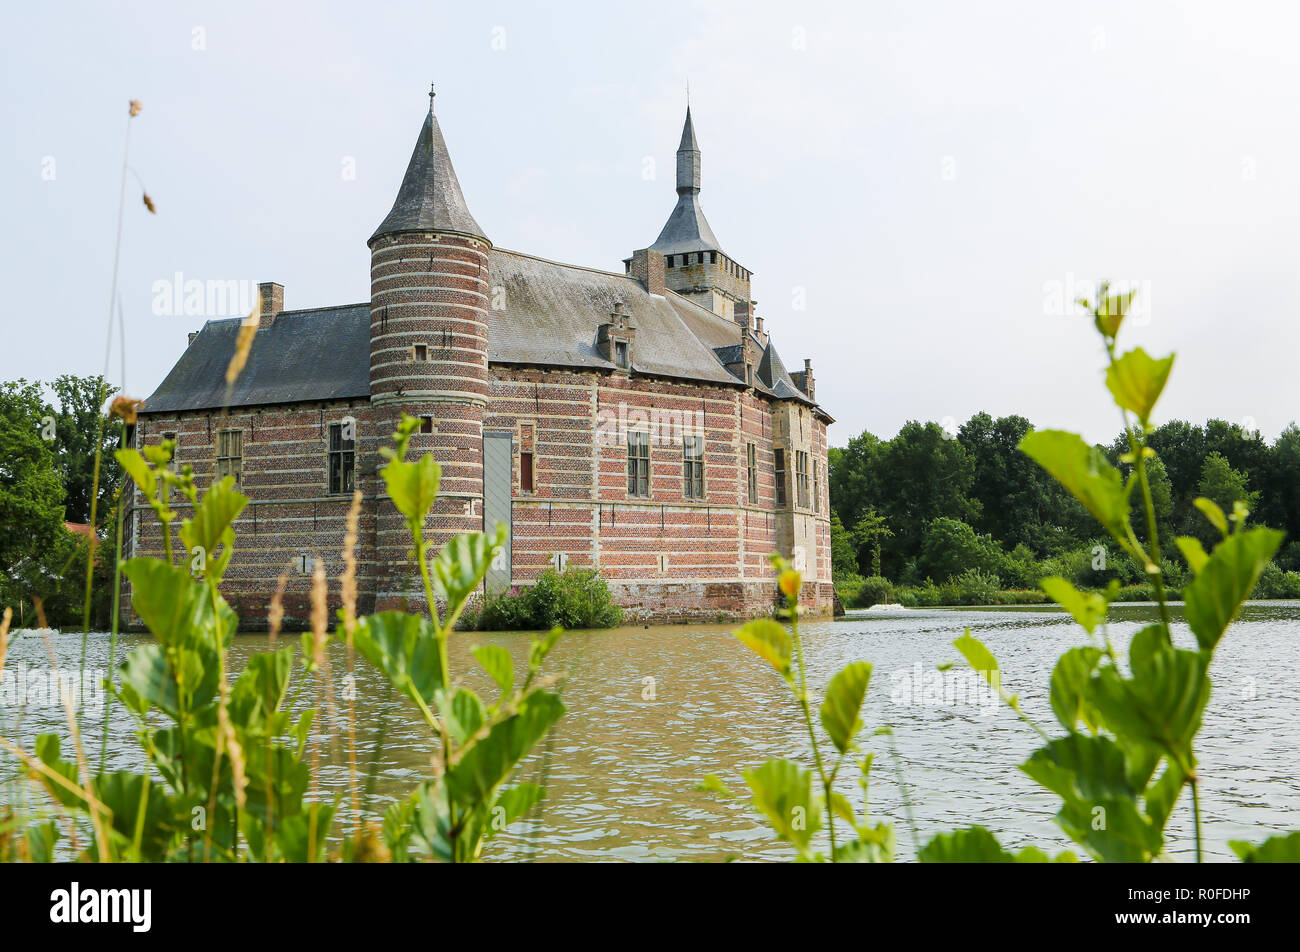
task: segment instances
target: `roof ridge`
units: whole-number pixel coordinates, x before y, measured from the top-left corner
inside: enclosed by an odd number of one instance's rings
[[[494,246],[492,251],[542,262],[551,265],[624,279],[640,283],[637,279],[628,274],[610,271],[590,266],[576,264],[554,260],[530,253]]]

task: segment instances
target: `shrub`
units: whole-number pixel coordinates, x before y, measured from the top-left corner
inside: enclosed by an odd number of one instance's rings
[[[530,588],[516,589],[488,598],[474,621],[477,630],[546,630],[558,625],[568,629],[610,628],[622,623],[622,610],[613,604],[607,583],[596,570],[585,568],[571,568],[562,573],[548,568]]]
[[[998,603],[999,581],[996,575],[976,569],[968,569],[952,580],[956,587],[956,598],[954,603],[968,605],[976,604],[985,605]]]
[[[1262,572],[1258,583],[1252,593],[1252,598],[1263,599],[1293,599],[1300,598],[1300,571],[1285,571],[1274,562],[1270,561]]]
[[[894,589],[892,583],[880,576],[872,576],[861,579],[852,607],[859,608],[868,608],[878,604],[887,604],[894,601]]]
[[[862,576],[856,573],[834,574],[833,582],[836,593],[839,597],[842,604],[847,608],[856,606],[858,595],[864,580]]]

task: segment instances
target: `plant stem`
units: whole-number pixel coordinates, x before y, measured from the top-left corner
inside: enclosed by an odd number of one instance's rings
[[[833,806],[831,802],[832,784],[825,771],[807,699],[807,691],[806,676],[801,639],[798,627],[798,607],[796,599],[792,598],[788,602],[791,620],[792,638],[796,651],[799,680],[799,686],[796,696],[801,708],[810,738],[817,772],[823,787],[831,851],[831,859],[833,863],[836,847],[836,841]]]

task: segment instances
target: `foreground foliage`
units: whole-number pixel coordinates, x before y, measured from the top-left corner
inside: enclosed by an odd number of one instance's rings
[[[502,543],[502,536],[479,533],[453,538],[435,553],[422,532],[438,492],[440,469],[431,457],[404,458],[419,420],[404,418],[382,473],[389,495],[408,523],[426,597],[428,616],[391,612],[355,617],[354,543],[357,496],[345,559],[352,566],[342,579],[344,599],[333,634],[327,630],[325,577],[318,561],[313,588],[313,624],[300,646],[256,653],[232,683],[226,656],[239,619],[219,591],[235,548],[234,522],[249,501],[225,478],[199,497],[189,466],[176,473],[169,466],[174,444],[118,451],[117,459],[149,501],[162,526],[166,558],[132,558],[123,567],[132,584],[133,607],[156,640],[133,648],[119,667],[120,685],[105,685],[134,718],[146,769],[110,771],[90,768],[85,744],[69,709],[69,750],[56,734],[39,735],[32,752],[4,742],[50,799],[56,818],[6,817],[2,859],[52,860],[60,837],[73,857],[102,861],[240,861],[409,860],[423,857],[456,862],[477,860],[487,842],[539,802],[543,791],[532,783],[507,786],[514,769],[565,711],[540,668],[561,634],[558,628],[532,643],[526,670],[516,673],[510,653],[497,646],[477,646],[472,653],[500,690],[490,701],[460,684],[448,661],[448,638]],[[355,651],[373,663],[395,689],[419,710],[436,749],[433,775],[387,811],[381,827],[365,819],[354,748],[350,752],[350,820],[333,852],[326,851],[344,809],[344,793],[328,796],[319,787],[320,720],[337,712],[327,647],[334,638],[346,643],[349,668]],[[318,703],[291,718],[288,705],[296,653],[315,681]],[[179,523],[180,553],[173,553],[174,491],[190,502],[192,515]]]

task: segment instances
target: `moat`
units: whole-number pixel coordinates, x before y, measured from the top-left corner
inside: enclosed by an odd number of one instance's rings
[[[536,821],[521,822],[489,849],[493,858],[652,861],[787,858],[742,798],[729,800],[695,789],[703,776],[715,773],[734,790],[745,790],[739,771],[772,757],[804,752],[807,738],[796,725],[788,692],[772,672],[730,637],[730,625],[695,625],[570,632],[552,657],[569,674],[563,693],[569,712],[522,767],[518,778],[544,784],[548,794]],[[848,660],[868,659],[875,668],[864,716],[864,741],[877,752],[872,787],[873,813],[895,820],[900,860],[914,853],[888,737],[869,737],[877,726],[891,725],[920,837],[969,824],[985,824],[1012,848],[1033,843],[1055,852],[1072,846],[1051,820],[1059,802],[1015,768],[1040,742],[1012,713],[963,683],[960,663],[941,676],[935,665],[960,659],[950,643],[968,626],[999,657],[1006,689],[1020,695],[1025,711],[1052,732],[1054,723],[1047,700],[1048,679],[1057,655],[1086,638],[1064,614],[1048,609],[873,610],[806,624],[806,649],[815,690]],[[1198,744],[1208,860],[1232,859],[1226,841],[1293,829],[1300,824],[1300,676],[1294,662],[1300,623],[1300,602],[1249,603],[1223,643],[1211,673],[1215,686]],[[387,720],[376,799],[380,806],[407,790],[429,767],[430,740],[413,709],[399,698],[385,703],[383,679],[359,660],[356,687],[358,754],[364,764],[385,716]],[[464,633],[453,638],[453,666],[486,693],[490,684],[468,653],[472,643],[500,643],[522,664],[529,636],[515,633]],[[15,732],[16,711],[6,700],[0,714],[5,732],[28,745],[40,730],[66,731],[61,708],[32,706]],[[9,648],[8,671],[49,669],[41,637],[24,632]],[[132,723],[115,704],[109,737],[116,766],[138,766]],[[1118,648],[1155,613],[1152,606],[1119,604],[1112,611],[1111,635]],[[1169,826],[1170,849],[1178,860],[1191,861],[1190,806],[1184,796]],[[77,670],[82,636],[68,633],[52,639],[60,666]],[[323,786],[344,790],[348,773],[325,740]],[[232,667],[268,645],[266,635],[239,635],[231,653]],[[109,636],[95,633],[90,639],[87,665],[106,667]],[[98,742],[102,720],[88,703],[83,729]],[[332,659],[336,688],[345,690],[342,648]],[[298,675],[298,704],[311,704],[314,688]],[[1177,640],[1189,638],[1176,607]],[[119,655],[142,636],[122,637]]]

